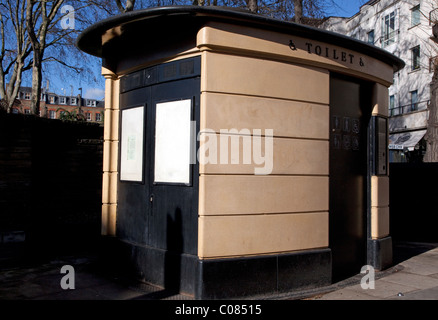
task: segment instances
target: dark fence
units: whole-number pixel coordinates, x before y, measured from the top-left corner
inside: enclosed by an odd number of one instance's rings
[[[100,232],[100,224],[102,181],[103,127],[93,123],[66,122],[29,116],[0,113],[0,231],[3,243],[17,231],[18,238],[25,237],[26,244],[30,244],[41,250],[57,249],[89,244],[98,239]]]
[[[390,222],[391,234],[394,240],[403,241],[426,242],[438,242],[438,163],[392,163],[390,166]]]

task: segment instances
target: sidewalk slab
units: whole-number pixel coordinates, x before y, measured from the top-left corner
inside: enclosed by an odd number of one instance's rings
[[[427,276],[433,275],[438,273],[438,258],[436,258],[434,264],[433,261],[428,261],[424,259],[415,259],[417,260],[411,259],[407,260],[399,264],[404,268],[405,273],[406,272],[410,272],[409,273],[420,275]]]
[[[411,273],[403,270],[402,271],[395,273],[389,275],[384,278],[384,281],[393,283],[401,285],[405,285],[417,289],[426,289],[438,286],[438,279],[432,278],[429,276],[420,275]]]
[[[329,293],[322,296],[318,296],[313,299],[314,300],[381,300],[377,297],[374,297],[365,293],[365,290],[359,291],[354,289],[348,288],[346,288]]]
[[[427,289],[423,290],[419,290],[405,294],[404,296],[395,297],[394,300],[438,300],[438,287],[434,287]]]

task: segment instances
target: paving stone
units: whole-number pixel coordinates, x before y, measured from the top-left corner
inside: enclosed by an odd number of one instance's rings
[[[393,297],[392,300],[438,300],[438,287],[435,287],[423,290],[418,290],[411,292],[407,293],[402,296]]]
[[[320,297],[318,297],[314,300],[380,300],[378,299],[380,298],[369,295],[364,292],[359,291],[349,288],[343,288],[345,289],[338,290],[324,295]]]
[[[438,286],[438,279],[432,278],[430,276],[426,276],[415,274],[410,273],[405,271],[400,271],[400,272],[388,275],[389,276],[384,277],[384,281],[412,287],[418,289],[425,289],[433,287]]]
[[[431,264],[427,263],[427,264],[423,263],[422,260],[414,260],[410,259],[399,264],[403,266],[405,271],[411,273],[421,275],[425,275],[427,276],[432,275],[438,273],[438,264]]]

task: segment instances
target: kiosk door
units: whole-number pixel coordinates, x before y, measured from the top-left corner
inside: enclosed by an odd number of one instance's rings
[[[330,89],[330,195],[329,206],[330,210],[329,217],[329,241],[332,252],[333,270],[333,280],[338,280],[359,273],[362,266],[366,264],[366,234],[368,167],[368,127],[371,115],[370,106],[370,93],[366,85],[351,79],[332,75]]]
[[[128,75],[121,85],[121,97],[120,142],[117,229],[117,236],[134,248],[131,252],[133,260],[141,261],[139,268],[145,280],[166,287],[178,288],[182,282],[182,290],[191,292],[193,280],[197,254],[198,212],[198,165],[193,155],[197,147],[196,134],[199,130],[200,62],[196,57],[153,67]]]

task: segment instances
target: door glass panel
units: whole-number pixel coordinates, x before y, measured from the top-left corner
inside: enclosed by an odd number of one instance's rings
[[[192,103],[191,99],[161,103],[157,103],[156,108],[155,139],[154,183],[171,183],[190,184],[190,166],[191,144],[191,107]]]
[[[120,179],[126,181],[143,181],[143,149],[144,115],[144,106],[124,110],[122,110],[121,146],[120,167]]]

